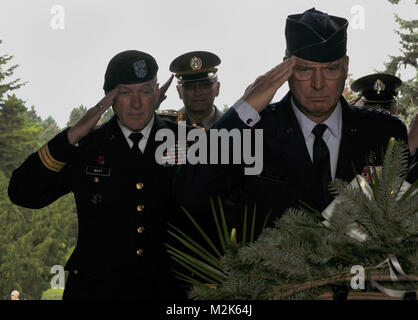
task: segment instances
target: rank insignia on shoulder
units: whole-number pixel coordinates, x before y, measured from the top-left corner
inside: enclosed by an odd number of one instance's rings
[[[162,116],[166,116],[176,118],[178,116],[178,112],[175,110],[156,110],[157,115]]]
[[[205,131],[205,128],[198,125],[199,124],[193,123],[192,126],[196,128],[201,129],[204,131]]]

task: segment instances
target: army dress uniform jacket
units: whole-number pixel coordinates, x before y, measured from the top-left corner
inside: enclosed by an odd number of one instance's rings
[[[91,133],[79,142],[79,146],[75,147],[68,142],[67,130],[63,131],[46,144],[40,151],[29,156],[23,164],[13,172],[9,187],[9,197],[15,204],[34,209],[46,206],[62,196],[73,191],[77,207],[79,231],[77,245],[65,267],[70,272],[63,299],[154,299],[179,298],[173,284],[169,261],[164,244],[166,237],[166,225],[168,217],[175,214],[176,207],[171,195],[171,183],[176,166],[164,166],[156,163],[154,154],[158,142],[154,139],[157,129],[168,128],[177,134],[177,125],[162,120],[155,114],[155,120],[148,139],[144,154],[140,157],[134,157],[115,117]]]
[[[181,168],[176,178],[177,199],[186,209],[196,214],[200,212],[203,204],[209,203],[209,197],[221,196],[232,225],[241,229],[245,203],[249,205],[248,214],[252,214],[253,205],[256,204],[257,223],[256,230],[260,232],[267,214],[271,212],[267,221],[267,226],[272,226],[274,221],[289,207],[299,207],[302,201],[320,212],[328,205],[323,203],[321,189],[315,181],[313,165],[301,129],[291,106],[291,93],[289,92],[280,102],[269,105],[260,115],[261,119],[251,128],[240,119],[235,109],[230,108],[212,128],[220,129],[263,129],[263,171],[258,175],[244,175],[242,165],[203,165],[193,168]],[[372,154],[376,157],[376,165],[380,165],[382,154],[385,152],[390,136],[407,141],[407,133],[405,125],[396,117],[356,107],[350,106],[343,97],[340,97],[342,108],[342,134],[337,165],[336,178],[350,182],[355,177],[355,173],[360,174]],[[251,152],[254,153],[254,145]]]
[[[203,128],[208,129],[222,117],[223,113],[224,112],[220,111],[214,104],[213,109],[214,107],[214,112],[208,118],[203,121],[201,125],[197,124],[191,119],[186,111],[185,107],[182,107],[178,112],[178,113],[183,115],[183,120],[185,120],[187,125],[192,126],[205,127]],[[177,117],[180,118],[180,116]]]
[[[177,111],[175,110],[157,110],[156,112],[162,119],[177,122],[181,121],[185,121],[187,126],[202,128],[206,130],[210,128],[217,121],[221,118],[224,113],[218,109],[215,105],[213,105],[214,109],[212,114],[201,123],[197,123],[192,120],[188,115],[184,107]]]

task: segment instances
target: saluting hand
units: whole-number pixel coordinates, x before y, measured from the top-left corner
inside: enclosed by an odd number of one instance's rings
[[[418,112],[412,119],[410,125],[410,129],[408,135],[408,142],[411,155],[415,152],[418,147]]]
[[[287,59],[277,66],[265,74],[257,78],[246,90],[242,98],[244,100],[248,103],[258,112],[260,112],[270,103],[278,89],[289,79],[293,72],[293,68],[295,64],[295,61],[292,56],[291,58]]]
[[[119,87],[117,87],[111,91],[101,100],[93,107],[87,110],[86,114],[73,126],[69,129],[67,134],[69,142],[74,145],[84,137],[88,135],[95,126],[103,114],[114,102],[119,92]]]
[[[157,103],[155,107],[155,109],[158,109],[160,105],[167,97],[165,94],[170,86],[174,77],[174,75],[171,75],[171,76],[168,80],[164,85],[160,87],[160,94]]]

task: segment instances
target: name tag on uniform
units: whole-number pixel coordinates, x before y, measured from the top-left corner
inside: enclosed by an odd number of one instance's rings
[[[98,167],[88,166],[86,168],[86,174],[92,175],[109,176],[110,176],[111,168]]]

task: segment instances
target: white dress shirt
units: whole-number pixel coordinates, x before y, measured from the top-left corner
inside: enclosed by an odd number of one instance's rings
[[[323,135],[323,139],[327,145],[330,153],[330,164],[332,180],[335,179],[337,167],[339,151],[342,133],[342,113],[341,104],[339,101],[334,111],[328,119],[323,122],[328,127]],[[312,162],[313,160],[313,147],[315,136],[312,132],[313,129],[317,124],[305,115],[296,107],[292,98],[291,102],[293,110],[303,134],[308,152]],[[252,106],[240,98],[232,107],[235,109],[240,119],[249,126],[253,127],[261,118],[257,111]]]
[[[153,125],[154,121],[154,116],[153,114],[152,118],[148,124],[140,131],[139,131],[143,136],[143,138],[139,141],[138,146],[142,153],[144,153],[147,142],[150,135],[151,129]],[[126,139],[128,143],[130,148],[132,148],[133,144],[133,142],[129,137],[130,134],[134,132],[135,131],[133,131],[122,124],[118,118],[118,123],[122,131],[122,132]]]
[[[342,132],[342,114],[341,103],[339,102],[329,118],[323,122],[328,128],[324,132],[322,138],[328,147],[330,155],[330,164],[332,180],[334,180],[336,175],[337,165]],[[292,107],[304,137],[305,142],[312,162],[313,160],[313,145],[315,140],[315,136],[312,130],[318,124],[311,120],[296,107],[292,97],[291,101]]]

